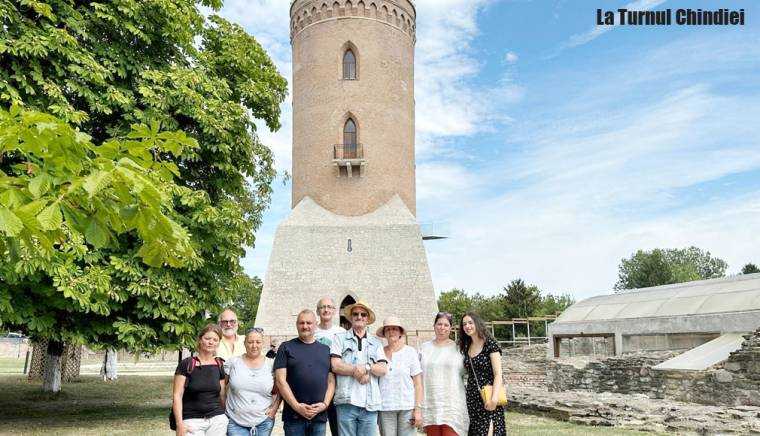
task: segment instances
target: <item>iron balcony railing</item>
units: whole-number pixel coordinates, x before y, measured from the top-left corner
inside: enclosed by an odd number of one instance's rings
[[[363,144],[334,144],[334,153],[333,160],[345,160],[364,159]]]

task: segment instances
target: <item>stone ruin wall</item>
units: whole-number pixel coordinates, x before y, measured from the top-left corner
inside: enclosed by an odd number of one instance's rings
[[[549,391],[583,390],[594,392],[611,392],[627,394],[644,394],[651,398],[664,398],[707,405],[728,406],[760,406],[760,329],[746,336],[741,348],[731,354],[725,363],[704,371],[670,370],[652,370],[653,366],[678,354],[673,352],[638,353],[622,355],[599,360],[559,359],[547,362],[546,385]]]
[[[597,359],[585,357],[562,358],[550,361],[547,366],[547,388],[551,391],[582,390],[597,392],[632,393],[648,393],[652,390],[657,391],[656,387],[652,386],[652,372],[650,368],[677,355],[677,352],[643,352],[639,353],[629,353],[619,356]]]
[[[547,366],[549,362],[546,357],[546,344],[539,344],[516,348],[506,348],[502,350],[502,372],[508,389],[512,387],[528,387],[543,388],[546,386]]]

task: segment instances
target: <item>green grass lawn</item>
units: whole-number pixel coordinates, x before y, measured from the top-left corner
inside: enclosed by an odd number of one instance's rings
[[[146,434],[170,435],[167,418],[170,405],[171,377],[123,376],[116,382],[106,383],[96,376],[82,376],[78,382],[64,384],[63,392],[54,398],[40,392],[40,383],[28,383],[22,375],[0,375],[0,408],[3,418],[2,434],[21,435],[61,435]],[[582,426],[554,420],[549,418],[511,412],[506,415],[509,435],[634,435],[643,433],[617,429]]]
[[[21,376],[2,375],[0,379],[0,408],[3,412],[4,427],[0,433],[7,434],[68,434],[75,435],[132,434],[173,434],[168,428],[168,415],[171,398],[171,377],[148,377],[142,376],[122,377],[116,382],[106,383],[96,376],[83,376],[76,382],[64,384],[62,392],[53,399],[40,391],[40,383],[29,383]]]

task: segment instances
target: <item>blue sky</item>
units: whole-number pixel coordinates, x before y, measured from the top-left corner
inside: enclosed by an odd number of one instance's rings
[[[636,0],[631,2],[597,1],[417,0],[417,37],[415,70],[418,221],[447,221],[450,239],[425,242],[436,292],[457,287],[492,295],[518,276],[552,293],[570,292],[578,299],[611,291],[620,259],[641,248],[698,246],[726,260],[734,274],[747,262],[760,263],[760,44],[760,7],[757,2]],[[631,8],[745,8],[746,26],[595,27],[596,8],[616,9],[627,5]],[[291,79],[287,0],[228,0],[220,14],[242,25],[262,43],[286,78]],[[264,276],[276,226],[290,211],[290,184],[276,183],[272,204],[243,263],[249,274]],[[277,132],[259,131],[262,140],[274,150],[279,171],[291,169],[291,115],[289,98],[283,105],[283,128]]]

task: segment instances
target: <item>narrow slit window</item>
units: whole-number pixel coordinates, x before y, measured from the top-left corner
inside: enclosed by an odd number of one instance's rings
[[[344,54],[343,61],[343,80],[356,80],[356,58],[352,50],[348,49]]]

